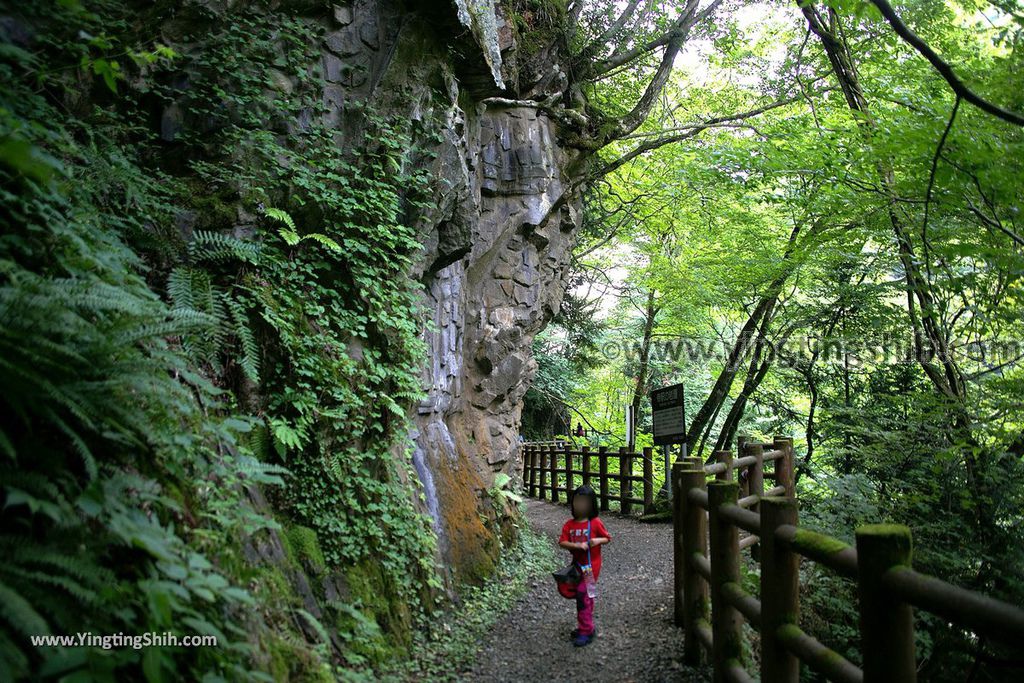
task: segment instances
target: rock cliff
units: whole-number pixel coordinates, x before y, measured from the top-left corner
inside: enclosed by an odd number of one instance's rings
[[[379,101],[411,101],[410,116],[435,123],[439,137],[432,171],[436,204],[418,219],[425,247],[416,276],[423,283],[430,322],[424,331],[430,354],[422,373],[426,398],[414,409],[414,462],[425,487],[428,509],[435,521],[442,560],[460,578],[472,579],[486,575],[497,552],[495,514],[486,494],[496,472],[516,473],[521,400],[537,370],[530,351],[533,338],[557,310],[566,285],[565,279],[578,218],[577,202],[568,195],[579,153],[560,144],[558,123],[535,104],[565,81],[558,64],[545,52],[546,66],[534,68],[514,40],[509,21],[489,0],[477,0],[468,7],[452,5],[430,17],[424,9],[389,20],[387,3],[360,1],[343,13],[347,24],[328,37],[326,62],[342,56],[370,66],[368,79],[345,86],[344,97],[363,96]],[[330,51],[332,43],[354,46],[344,56]],[[373,26],[399,27],[379,40]]]

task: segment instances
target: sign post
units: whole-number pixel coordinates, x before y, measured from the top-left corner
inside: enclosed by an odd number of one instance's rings
[[[682,444],[682,456],[686,456],[686,443],[685,389],[683,383],[655,390],[650,393],[652,410],[653,444],[662,446],[665,468],[665,481],[662,491],[666,496],[671,497],[671,469],[670,454],[672,444]]]

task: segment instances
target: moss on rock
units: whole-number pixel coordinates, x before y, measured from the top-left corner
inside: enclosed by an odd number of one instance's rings
[[[319,573],[324,571],[326,567],[326,561],[316,533],[313,529],[299,525],[294,525],[287,528],[281,539],[287,542],[286,549],[290,550],[290,558],[297,562],[306,568],[311,569]]]

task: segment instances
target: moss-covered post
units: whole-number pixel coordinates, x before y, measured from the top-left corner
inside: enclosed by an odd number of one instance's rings
[[[654,475],[653,470],[653,448],[649,447],[645,447],[642,454],[643,458],[643,485],[644,515],[653,512],[654,490],[653,479]]]
[[[732,479],[732,464],[733,458],[732,451],[716,451],[714,455],[716,462],[725,464],[725,470],[716,474],[716,479],[722,481],[727,481]]]
[[[708,484],[710,555],[711,571],[710,589],[712,608],[712,625],[713,643],[712,660],[714,672],[713,680],[717,683],[727,680],[726,671],[734,661],[742,664],[743,658],[742,631],[742,617],[736,609],[726,602],[724,595],[724,586],[728,583],[740,584],[739,529],[719,514],[720,507],[737,503],[739,487],[736,481],[716,480]]]
[[[566,500],[569,501],[571,493],[574,488],[574,472],[573,465],[574,455],[568,443],[563,446],[565,481],[565,486]]]
[[[632,455],[626,447],[620,447],[619,452],[620,494],[620,511],[624,514],[630,514],[632,506],[631,500],[632,494]]]
[[[775,460],[776,484],[786,487],[785,497],[795,497],[794,458],[792,438],[776,436],[773,443],[773,449],[783,451],[783,457]]]
[[[558,456],[561,451],[560,445],[556,444],[550,448],[549,461],[549,467],[550,483],[549,492],[551,501],[556,503],[559,501],[558,486]]]
[[[702,468],[682,466],[675,474],[673,482],[678,482],[678,493],[675,497],[681,507],[682,527],[681,550],[682,556],[676,579],[677,585],[676,624],[684,626],[684,661],[690,665],[699,665],[703,662],[701,642],[697,634],[697,621],[707,619],[708,601],[708,584],[693,564],[693,557],[698,556],[705,557],[707,550],[707,518],[704,509],[692,502],[686,494],[690,490],[706,491],[706,476]],[[682,593],[679,597],[680,583]]]
[[[798,525],[798,507],[795,499],[782,497],[763,497],[760,503],[761,537],[760,561],[761,565],[760,592],[761,598],[761,680],[765,683],[799,683],[799,659],[786,648],[778,637],[779,628],[787,624],[798,624],[799,608],[799,555],[776,542],[775,531],[781,525]]]
[[[912,544],[910,528],[902,525],[888,524],[874,524],[860,527],[856,531],[861,644],[864,678],[865,683],[913,683],[916,679],[916,671],[913,614],[912,607],[886,590],[882,583],[882,576],[894,566],[910,566],[912,557]]]
[[[598,455],[599,461],[600,493],[600,510],[605,513],[610,509],[609,500],[608,456],[608,446],[600,446]]]
[[[583,446],[581,450],[582,482],[584,486],[591,486],[591,461],[590,446]]]

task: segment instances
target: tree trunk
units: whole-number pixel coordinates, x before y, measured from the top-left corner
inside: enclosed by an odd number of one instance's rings
[[[648,390],[650,367],[650,349],[656,317],[659,308],[655,306],[656,292],[652,289],[648,294],[645,312],[644,330],[638,362],[639,362],[634,392],[631,403],[633,410],[634,427],[628,447],[630,451],[634,451],[635,443],[636,426],[640,421],[640,409]]]

